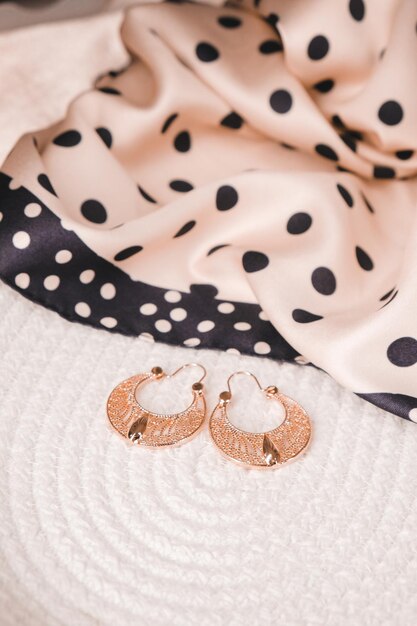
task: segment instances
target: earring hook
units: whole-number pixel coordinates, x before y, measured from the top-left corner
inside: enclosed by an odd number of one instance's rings
[[[188,363],[183,365],[171,374],[165,376],[168,378],[172,378],[175,376],[182,370],[189,367],[199,367],[203,372],[203,374],[197,382],[200,383],[203,381],[207,374],[207,372],[206,368],[202,365],[201,364],[192,362],[193,363]]]
[[[231,387],[230,383],[233,377],[239,375],[245,375],[250,377],[254,379],[257,385],[262,392],[263,389],[257,377],[252,373],[248,371],[238,371],[233,373],[232,373],[229,377],[227,381],[227,385],[229,393],[231,394]]]

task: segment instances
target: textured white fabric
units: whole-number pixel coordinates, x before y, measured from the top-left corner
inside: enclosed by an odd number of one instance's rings
[[[69,323],[0,286],[2,377],[0,404],[1,504],[1,583],[0,610],[2,626],[111,625],[286,625],[414,625],[417,605],[414,588],[417,569],[415,530],[417,524],[416,471],[417,428],[377,409],[344,390],[317,369],[246,357],[169,347],[123,337]],[[209,440],[207,430],[183,447],[158,451],[130,448],[107,428],[104,402],[113,385],[133,373],[160,364],[169,370],[194,358],[208,367],[208,405],[213,406],[229,372],[246,367],[259,375],[264,384],[275,382],[304,405],[314,420],[315,433],[311,448],[302,459],[276,472],[247,472],[222,459]]]
[[[415,531],[417,524],[416,427],[366,404],[315,369],[246,357],[169,347],[123,337],[69,323],[0,285],[0,371],[0,621],[3,626],[120,626],[136,624],[143,626],[266,626],[414,626],[417,607],[415,588],[417,565]],[[278,383],[283,391],[296,398],[311,414],[316,432],[306,457],[276,472],[247,472],[220,458],[205,432],[184,447],[161,451],[130,449],[106,427],[105,400],[113,386],[126,376],[158,364],[169,370],[195,358],[208,367],[208,403],[211,408],[229,373],[242,368],[256,372],[264,384]],[[88,84],[96,72],[124,63],[123,52],[113,37],[119,18],[118,14],[77,23],[48,26],[0,37],[2,101],[0,107],[1,159],[21,133],[61,117],[69,99]],[[82,73],[72,71],[83,57]],[[59,74],[68,76],[66,83],[54,79]],[[97,45],[100,58],[88,54]],[[57,36],[63,44],[51,50]]]

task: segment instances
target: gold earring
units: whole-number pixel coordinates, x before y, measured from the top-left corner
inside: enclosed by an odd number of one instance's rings
[[[221,453],[231,460],[249,468],[264,469],[278,467],[294,459],[306,450],[311,438],[312,429],[310,420],[304,409],[296,402],[282,393],[274,386],[269,386],[263,389],[258,380],[251,372],[239,371],[231,375],[227,382],[228,390],[220,393],[219,401],[212,414],[209,421],[209,431],[214,443]],[[229,420],[227,413],[227,405],[231,402],[232,396],[230,382],[233,377],[241,374],[250,376],[255,380],[258,386],[266,395],[269,399],[280,402],[284,406],[285,412],[284,421],[276,428],[267,432],[248,432],[235,427]]]
[[[142,446],[155,447],[171,446],[181,444],[190,439],[197,434],[204,422],[206,411],[203,380],[207,373],[204,367],[196,363],[191,363],[184,365],[171,374],[166,374],[161,367],[153,367],[150,373],[142,373],[131,377],[117,385],[110,395],[107,402],[107,413],[110,424],[117,432],[132,443]],[[188,367],[199,367],[203,372],[201,378],[192,385],[193,402],[182,412],[175,414],[159,414],[149,411],[140,405],[136,398],[137,389],[148,382],[176,376],[181,371]]]

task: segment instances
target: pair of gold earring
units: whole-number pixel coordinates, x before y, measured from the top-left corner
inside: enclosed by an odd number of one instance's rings
[[[209,432],[214,443],[221,453],[229,459],[247,467],[260,469],[275,468],[293,460],[306,450],[311,438],[311,422],[305,410],[296,402],[279,391],[277,387],[272,385],[263,389],[255,376],[249,372],[241,371],[231,375],[227,382],[227,390],[220,393],[218,402],[209,419]],[[198,363],[190,363],[182,366],[171,374],[166,374],[161,367],[153,367],[151,371],[133,376],[117,385],[108,398],[107,413],[111,426],[123,437],[134,444],[153,448],[177,445],[184,443],[194,437],[204,425],[206,414],[206,406],[203,381],[207,374],[206,369]],[[285,418],[279,426],[267,432],[249,432],[239,429],[230,422],[227,413],[227,407],[232,399],[230,383],[232,378],[240,373],[253,377],[259,387],[265,394],[267,398],[281,403],[285,410]],[[187,367],[200,367],[203,374],[192,386],[193,399],[189,407],[180,413],[172,414],[158,414],[150,411],[141,406],[136,398],[139,387],[149,382],[173,377]]]

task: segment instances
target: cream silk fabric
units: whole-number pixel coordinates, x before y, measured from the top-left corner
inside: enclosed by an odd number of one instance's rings
[[[406,418],[417,419],[417,224],[416,220],[417,124],[417,4],[413,1],[263,1],[224,7],[170,3],[138,6],[129,10],[120,33],[132,63],[100,78],[94,88],[80,95],[71,105],[64,120],[53,127],[25,135],[9,155],[0,174],[0,273],[3,279],[27,296],[72,320],[131,335],[146,334],[170,343],[215,348],[312,363],[366,399]]]

